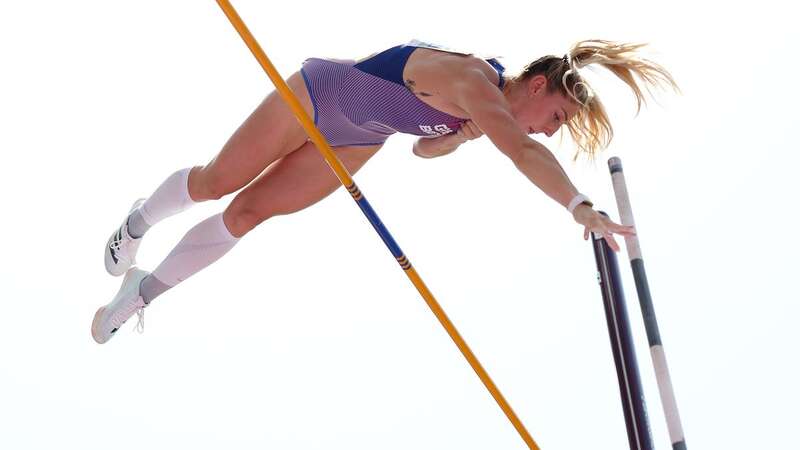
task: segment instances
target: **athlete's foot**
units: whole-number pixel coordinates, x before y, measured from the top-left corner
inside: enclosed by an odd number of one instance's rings
[[[141,238],[135,239],[131,237],[128,231],[127,217],[118,229],[113,232],[106,245],[104,258],[106,270],[113,276],[119,276],[125,273],[131,267],[135,264],[135,259],[136,253],[141,242]],[[141,205],[145,199],[137,199],[131,208],[129,214]]]
[[[138,313],[138,321],[136,329],[143,332],[144,324],[144,313],[143,309],[148,305],[144,303],[139,287],[141,281],[150,273],[137,268],[132,268],[126,273],[119,291],[113,300],[108,304],[99,308],[96,313],[93,320],[91,330],[93,338],[100,344],[107,342],[134,313]]]

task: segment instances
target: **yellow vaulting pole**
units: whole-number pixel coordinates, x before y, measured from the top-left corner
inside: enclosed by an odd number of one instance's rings
[[[526,444],[532,450],[540,449],[517,416],[434,297],[370,205],[345,168],[286,83],[272,64],[258,43],[228,0],[217,0],[217,2],[269,77],[285,102],[289,105],[293,112],[329,165],[354,199],[383,240],[404,271],[481,380]]]

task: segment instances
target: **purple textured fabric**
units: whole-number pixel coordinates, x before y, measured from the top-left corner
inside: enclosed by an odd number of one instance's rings
[[[435,109],[420,100],[405,86],[388,81],[353,67],[356,61],[316,58],[309,58],[303,63],[301,71],[314,105],[314,122],[332,147],[343,146],[380,145],[391,135],[397,132],[423,136],[436,136],[456,132],[467,119],[455,117]]]

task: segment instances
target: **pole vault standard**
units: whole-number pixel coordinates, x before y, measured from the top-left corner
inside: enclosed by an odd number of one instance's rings
[[[527,445],[532,450],[539,450],[538,446],[454,326],[392,237],[323,136],[315,126],[296,97],[270,61],[258,43],[228,0],[217,0],[218,4],[267,74],[283,99],[289,106],[329,165],[346,188],[375,229],[430,308],[513,425]]]
[[[592,240],[610,339],[617,375],[629,442],[630,450],[653,450],[646,408],[625,301],[616,256],[600,233],[592,233]],[[609,216],[601,211],[602,215]]]
[[[626,247],[633,273],[647,335],[663,408],[667,423],[671,442],[674,450],[686,450],[687,448],[665,355],[663,348],[644,266],[638,235],[636,236],[625,236]],[[631,226],[635,225],[621,161],[617,156],[609,159],[608,163],[622,224]]]

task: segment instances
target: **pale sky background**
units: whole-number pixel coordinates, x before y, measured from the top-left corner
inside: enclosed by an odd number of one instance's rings
[[[135,315],[109,344],[99,347],[89,335],[94,310],[112,299],[121,283],[104,272],[100,250],[135,198],[149,195],[174,170],[208,162],[272,86],[214,1],[136,1],[4,2],[0,19],[0,141],[4,211],[0,229],[6,240],[0,251],[0,449],[266,449],[522,449],[526,447],[344,189],[306,211],[264,223],[221,260],[158,299],[146,310],[145,334],[133,333]],[[689,449],[796,449],[800,369],[798,365],[797,210],[797,25],[785,2],[604,1],[492,3],[462,2],[275,2],[238,0],[234,4],[282,75],[289,76],[309,56],[356,58],[416,38],[500,56],[512,73],[543,54],[563,54],[574,41],[590,38],[651,42],[650,56],[672,71],[684,95],[663,94],[634,120],[634,98],[608,73],[587,74],[609,109],[617,135],[596,166],[571,162],[571,142],[544,138],[580,190],[617,218],[606,159],[619,155],[624,165],[657,313]],[[627,449],[621,405],[591,247],[569,214],[532,184],[484,137],[441,159],[425,160],[412,156],[410,136],[395,136],[354,178],[542,449]],[[656,449],[670,448],[631,273],[624,250],[619,256]],[[193,224],[224,209],[231,196],[166,220],[150,230],[138,254],[141,267],[151,271]]]

